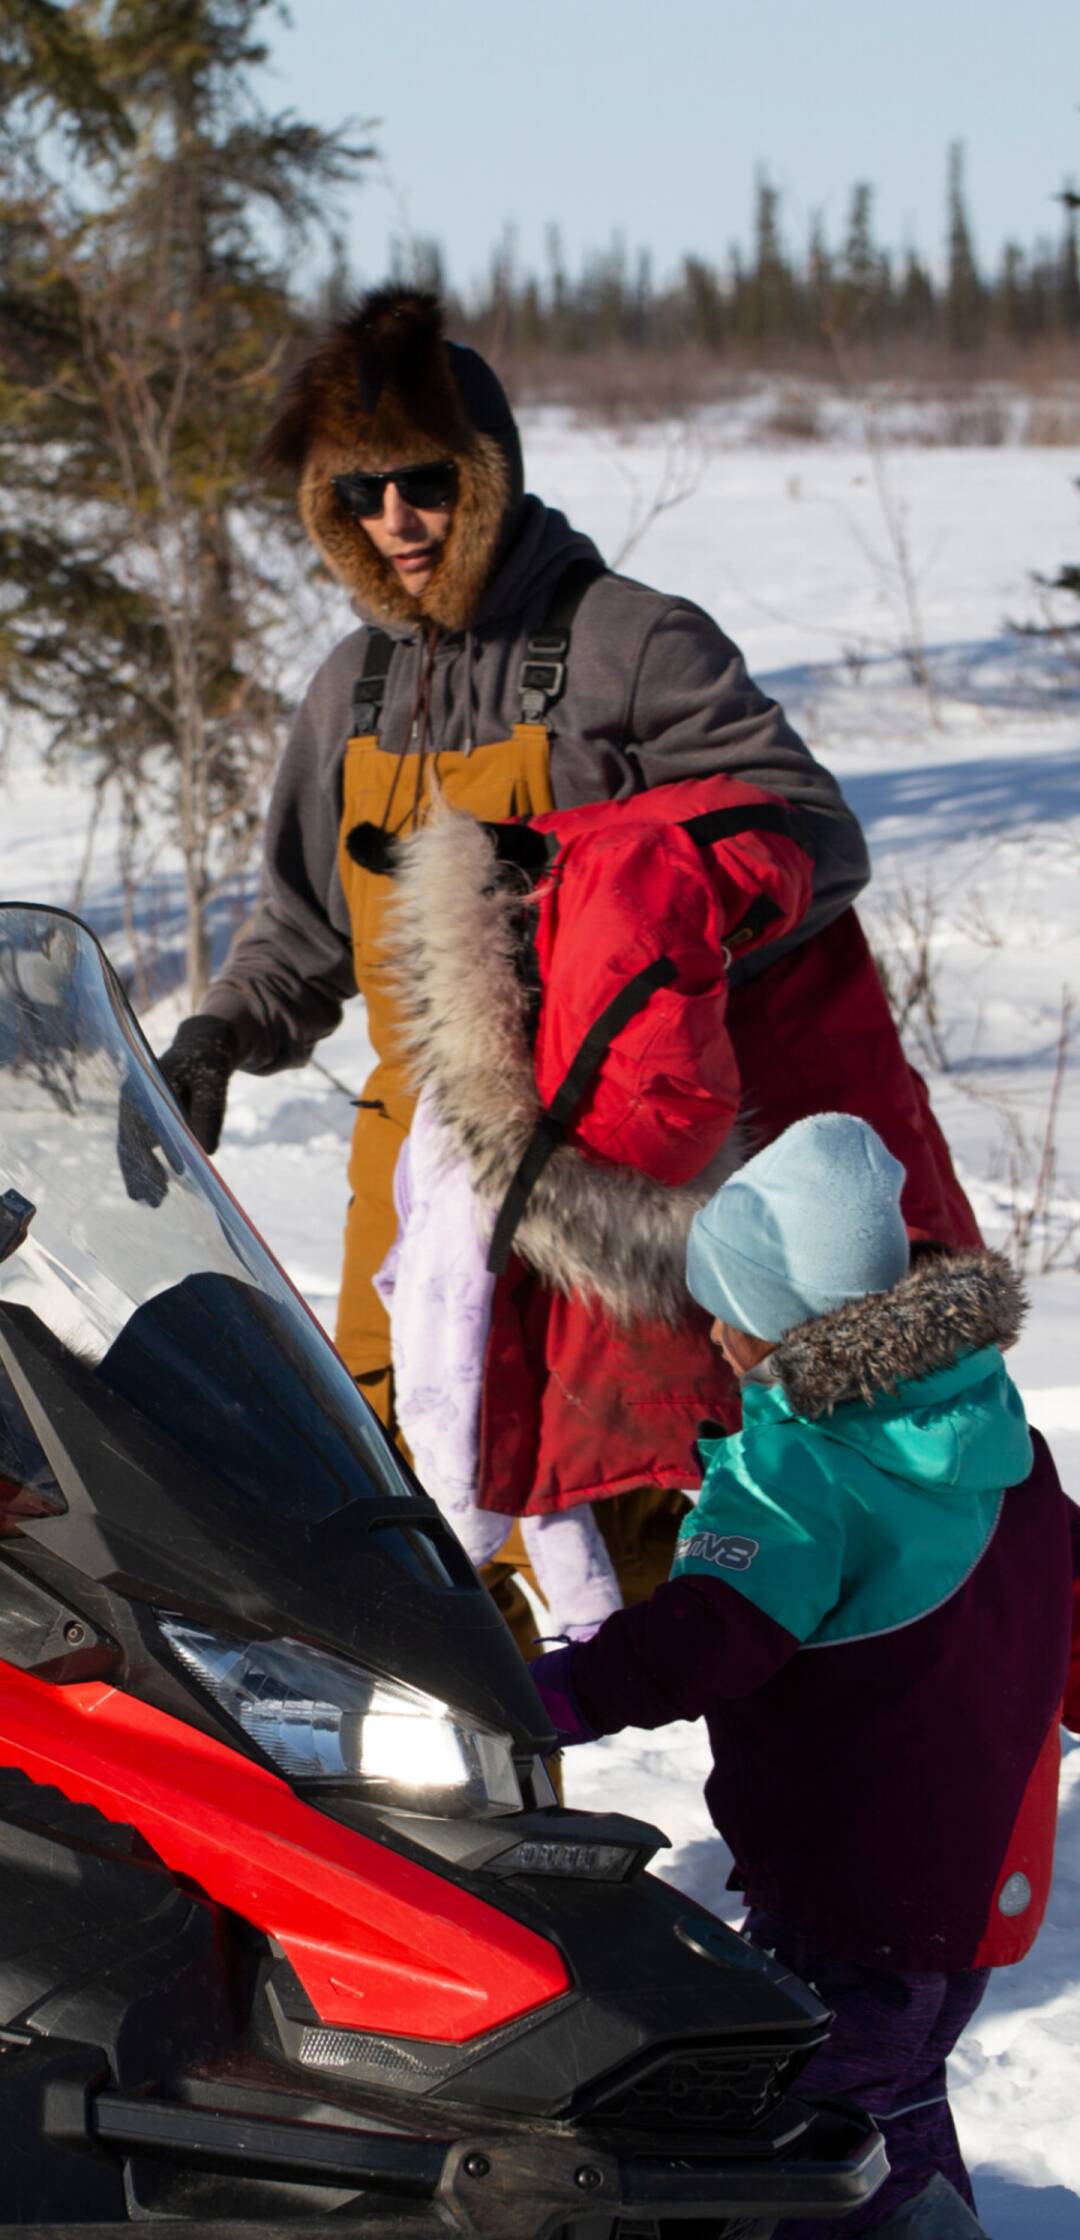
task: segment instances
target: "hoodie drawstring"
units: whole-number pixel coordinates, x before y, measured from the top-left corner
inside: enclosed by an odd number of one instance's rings
[[[437,625],[424,622],[419,633],[417,661],[418,680],[406,738],[396,758],[393,777],[380,823],[382,832],[403,830],[408,821],[408,812],[401,827],[391,826],[390,821],[401,772],[410,749],[415,746],[417,770],[412,807],[413,827],[418,823],[425,773],[435,650],[439,633]]]
[[[465,635],[465,728],[464,751],[468,756],[474,751],[475,741],[474,708],[474,687],[475,639],[471,628],[467,628]]]

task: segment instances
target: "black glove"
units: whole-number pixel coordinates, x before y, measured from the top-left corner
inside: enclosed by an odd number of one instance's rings
[[[158,1060],[159,1070],[201,1147],[210,1155],[217,1149],[223,1124],[229,1079],[235,1067],[235,1037],[233,1029],[225,1020],[202,1014],[183,1019],[170,1046]]]
[[[132,1201],[156,1208],[164,1202],[169,1189],[170,1173],[183,1173],[183,1163],[178,1147],[167,1140],[168,1130],[163,1134],[163,1115],[148,1095],[145,1077],[133,1067],[121,1088],[118,1113],[117,1158],[127,1195]]]

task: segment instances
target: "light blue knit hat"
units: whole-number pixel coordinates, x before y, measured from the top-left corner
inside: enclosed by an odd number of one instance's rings
[[[741,1168],[693,1218],[688,1241],[687,1282],[692,1295],[710,1314],[747,1333],[775,1343],[800,1323],[827,1313],[854,1298],[890,1289],[908,1269],[910,1248],[898,1201],[906,1174],[867,1121],[846,1114],[828,1113],[801,1119]]]

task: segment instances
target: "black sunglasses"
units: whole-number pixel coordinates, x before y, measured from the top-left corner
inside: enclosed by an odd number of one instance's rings
[[[452,461],[438,461],[376,473],[360,471],[333,477],[333,489],[342,508],[350,516],[361,519],[377,518],[382,514],[386,488],[392,482],[405,503],[420,510],[437,510],[451,506],[457,487],[457,469]]]

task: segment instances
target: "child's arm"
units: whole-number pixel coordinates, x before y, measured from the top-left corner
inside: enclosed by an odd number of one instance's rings
[[[582,1741],[632,1725],[654,1728],[676,1718],[696,1719],[725,1698],[746,1696],[764,1684],[815,1632],[842,1589],[844,1535],[832,1481],[806,1434],[784,1425],[750,1441],[746,1435],[717,1443],[700,1500],[682,1528],[671,1578],[646,1601],[613,1614],[590,1641],[541,1660],[530,1669],[563,1740]]]
[[[676,1719],[696,1719],[720,1698],[747,1695],[768,1680],[800,1647],[798,1638],[722,1580],[694,1575],[673,1579],[660,1586],[647,1600],[612,1614],[589,1642],[551,1652],[531,1665],[530,1672],[562,1744],[582,1742],[632,1726],[655,1728]]]

